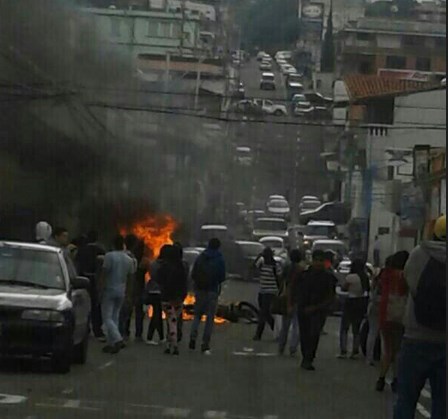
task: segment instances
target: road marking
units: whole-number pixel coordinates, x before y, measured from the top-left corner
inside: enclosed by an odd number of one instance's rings
[[[0,394],[0,404],[19,404],[25,402],[27,399],[27,397],[19,395]]]
[[[42,403],[36,403],[35,405],[36,407],[47,408],[63,409],[66,408],[76,408],[74,407],[70,407],[63,405],[65,404],[57,403],[49,403],[46,402]],[[97,412],[103,410],[100,408],[82,406],[76,407],[77,410],[92,411],[93,411]]]
[[[255,351],[253,350],[255,349],[246,347],[244,348],[243,349],[244,352],[248,352],[250,353]]]
[[[188,418],[190,414],[191,411],[189,409],[173,408],[165,408],[162,413],[163,416],[175,418]]]
[[[277,419],[280,418],[276,415],[266,415],[262,418],[265,419]]]
[[[417,405],[417,411],[425,418],[430,419],[431,417],[430,411],[429,413],[424,406],[419,403]]]
[[[246,352],[242,352],[234,351],[232,354],[236,356],[251,356],[252,354],[253,353]]]
[[[424,389],[423,389],[421,393],[421,394],[424,398],[431,399],[431,394],[428,390]]]
[[[256,353],[256,356],[259,357],[272,357],[277,356],[277,353]]]
[[[62,389],[62,394],[67,395],[73,394],[74,393],[74,389],[72,388],[67,388],[63,390]]]
[[[114,361],[110,361],[104,364],[99,367],[98,366],[98,370],[103,370],[107,368],[108,368],[114,364]]]
[[[212,411],[208,411],[204,413],[204,419],[228,419],[227,412],[213,411]]]
[[[72,400],[68,399],[63,405],[64,408],[69,408],[76,409],[80,408],[81,404],[81,401],[79,400]]]

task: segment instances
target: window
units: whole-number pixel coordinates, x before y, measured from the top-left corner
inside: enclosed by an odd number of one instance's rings
[[[365,33],[361,32],[356,34],[356,37],[358,41],[369,41],[373,40],[373,38],[372,34],[368,33]]]
[[[181,25],[179,24],[173,24],[172,27],[172,37],[175,38],[180,38],[181,34]]]
[[[435,44],[436,48],[443,48],[445,51],[446,47],[446,38],[436,38],[435,40]]]
[[[426,57],[417,57],[416,62],[416,70],[423,71],[431,71],[431,59]]]
[[[403,45],[405,46],[416,47],[414,46],[420,47],[420,46],[424,47],[425,45],[425,39],[424,37],[414,36],[406,36],[404,37],[403,38]]]
[[[116,37],[120,37],[121,27],[121,23],[120,19],[115,17],[111,17],[110,24],[111,22],[111,36]]]
[[[386,61],[386,67],[392,69],[405,69],[406,67],[406,57],[398,56],[387,56]]]
[[[162,37],[168,38],[171,37],[171,24],[167,22],[163,22],[159,24],[159,36]]]
[[[157,22],[153,20],[149,20],[148,23],[148,29],[147,36],[152,37],[157,37],[158,35],[158,26],[159,26],[158,22]]]

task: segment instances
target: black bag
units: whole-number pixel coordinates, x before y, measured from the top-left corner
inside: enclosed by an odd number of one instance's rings
[[[192,274],[192,278],[194,282],[195,286],[197,290],[207,291],[210,286],[210,273],[209,262],[208,258],[204,255],[200,255],[197,260],[194,266]]]
[[[420,277],[415,295],[413,295],[414,303],[414,310],[417,322],[427,328],[441,332],[446,330],[446,263],[441,262],[431,257],[424,269]]]

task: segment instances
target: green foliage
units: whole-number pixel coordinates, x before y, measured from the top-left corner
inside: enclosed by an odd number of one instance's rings
[[[239,22],[242,29],[243,42],[250,48],[257,47],[268,50],[278,48],[286,48],[296,42],[298,34],[297,0],[253,0],[246,3],[242,7],[237,15],[240,16]]]

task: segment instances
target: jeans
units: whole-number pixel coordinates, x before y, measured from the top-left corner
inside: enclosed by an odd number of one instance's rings
[[[164,330],[162,314],[162,309],[161,294],[150,294],[149,304],[153,307],[152,315],[148,329],[147,334],[147,338],[150,342],[153,339],[154,333],[157,329],[160,341],[164,339]]]
[[[192,324],[190,338],[193,342],[197,340],[200,322],[201,322],[202,316],[206,315],[206,320],[202,342],[204,348],[210,349],[209,348],[214,326],[214,318],[216,313],[218,301],[218,293],[206,291],[199,291],[198,289],[195,293],[194,319]]]
[[[360,338],[360,329],[367,307],[367,298],[347,298],[345,302],[340,327],[340,350],[341,354],[346,354],[347,350],[348,332],[351,325],[353,336],[353,343],[352,354],[359,354]]]
[[[375,347],[376,343],[379,333],[379,315],[377,312],[373,312],[368,315],[369,330],[367,339],[366,352],[366,358],[369,363],[373,363],[375,359]]]
[[[105,331],[107,341],[108,345],[113,345],[123,340],[122,336],[120,333],[119,328],[120,314],[124,299],[124,297],[111,294],[105,294],[102,299],[102,305],[101,303],[102,312],[103,324]]]
[[[394,419],[414,419],[417,403],[426,381],[428,379],[431,387],[432,407],[431,419],[446,419],[446,343],[433,343],[404,339],[402,343],[399,362],[398,379],[398,396],[394,412]]]
[[[282,328],[280,333],[279,342],[279,348],[281,352],[283,352],[287,344],[290,327],[292,326],[292,334],[290,344],[290,352],[296,354],[299,343],[299,335],[298,314],[296,308],[292,313],[282,317]]]
[[[327,312],[320,312],[309,314],[299,312],[298,318],[300,331],[300,343],[303,360],[303,364],[311,365],[315,359],[318,346],[322,329],[327,316]]]
[[[91,325],[92,331],[95,337],[100,337],[104,334],[101,328],[102,324],[102,320],[100,300],[98,295],[97,282],[95,274],[84,274],[90,281],[89,293],[91,301]]]
[[[275,297],[275,294],[264,294],[260,293],[258,296],[259,312],[259,317],[258,324],[255,337],[259,339],[262,337],[266,323],[268,323],[272,330],[274,330],[274,318],[272,317],[271,310],[272,303]]]
[[[124,304],[120,315],[120,332],[123,336],[130,337],[130,329],[131,323],[132,313],[135,312],[135,338],[141,338],[143,333],[143,325],[145,313],[144,314],[142,300],[138,301],[135,301],[133,305],[130,305],[127,303]]]

